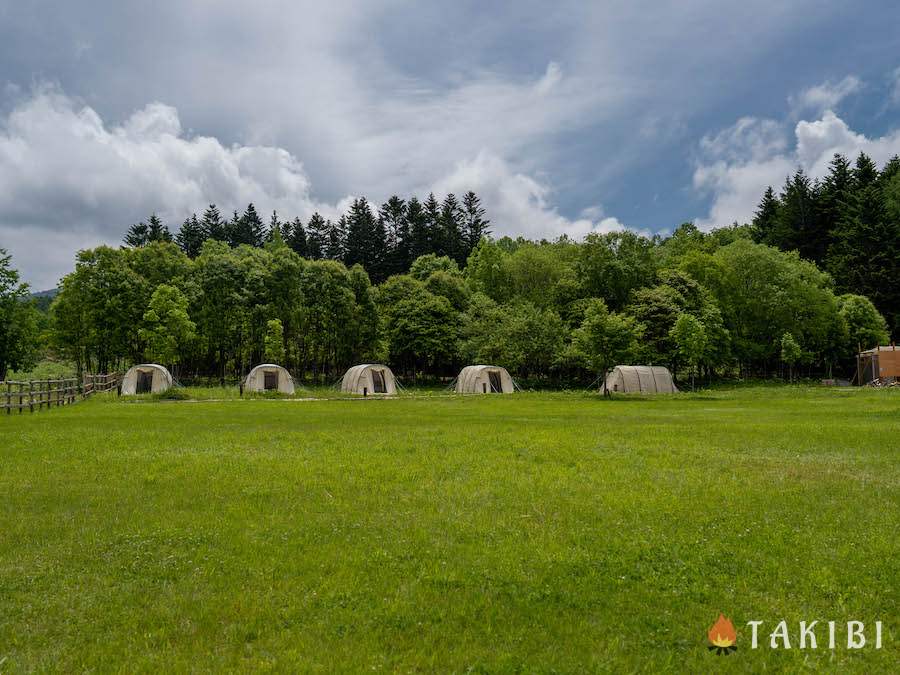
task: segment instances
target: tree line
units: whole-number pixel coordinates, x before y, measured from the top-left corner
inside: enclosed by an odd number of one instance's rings
[[[297,376],[328,382],[356,362],[386,361],[407,377],[448,377],[470,362],[496,363],[526,381],[586,383],[616,363],[666,364],[681,377],[729,375],[766,376],[784,372],[852,374],[855,351],[889,341],[890,329],[878,307],[859,291],[864,275],[836,276],[853,259],[881,265],[880,276],[895,262],[871,250],[896,250],[899,238],[889,222],[898,204],[897,178],[890,164],[877,174],[879,217],[859,205],[871,193],[864,156],[850,171],[850,192],[836,203],[843,214],[829,230],[791,216],[798,203],[822,213],[832,178],[809,185],[807,201],[796,197],[805,181],[798,171],[780,196],[768,191],[753,222],[704,232],[684,223],[668,236],[645,237],[629,232],[589,235],[581,242],[490,238],[484,210],[472,192],[460,203],[451,194],[442,201],[392,198],[376,211],[362,197],[335,223],[315,215],[306,222],[281,220],[275,213],[266,227],[252,205],[225,223],[214,206],[188,219],[174,237],[156,216],[129,228],[123,248],[101,247],[77,253],[75,271],[65,276],[47,317],[27,319],[27,290],[3,257],[0,312],[19,317],[2,321],[0,370],[26,363],[36,343],[74,361],[81,370],[106,371],[149,360],[166,364],[182,379],[235,380],[262,360],[283,363]],[[871,290],[888,316],[896,284],[882,276],[883,286]],[[826,244],[812,250],[800,232],[823,232]],[[854,249],[852,231],[861,239]],[[17,352],[7,345],[26,345]]]
[[[476,194],[470,190],[460,201],[452,192],[439,202],[432,192],[423,202],[415,197],[406,200],[394,195],[375,211],[365,197],[354,199],[348,211],[335,222],[315,212],[305,224],[300,218],[282,220],[274,211],[266,224],[251,202],[241,215],[236,210],[230,219],[225,219],[214,204],[209,206],[199,218],[196,213],[186,219],[174,236],[157,215],[130,227],[124,238],[126,246],[139,247],[154,242],[174,241],[190,259],[199,256],[206,240],[222,241],[234,248],[244,244],[259,248],[271,242],[282,242],[301,257],[311,260],[327,259],[340,261],[350,268],[357,263],[364,267],[373,282],[379,283],[392,275],[407,271],[415,259],[428,253],[448,257],[463,265],[481,238],[490,234],[484,208]]]

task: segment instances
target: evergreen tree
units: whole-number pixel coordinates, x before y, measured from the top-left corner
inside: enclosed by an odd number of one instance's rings
[[[775,232],[778,226],[779,218],[779,213],[781,204],[772,187],[769,185],[757,209],[752,224],[753,239],[758,243],[773,245]]]
[[[410,254],[410,230],[407,215],[407,206],[404,200],[395,195],[382,205],[379,212],[379,217],[385,232],[385,259],[384,272],[387,276],[394,274],[401,274],[409,269],[411,263]]]
[[[423,239],[422,243],[424,250],[419,255],[430,253],[434,253],[438,255],[445,255],[441,230],[441,207],[434,194],[430,193],[423,205]]]
[[[124,245],[136,248],[145,246],[148,242],[148,227],[143,221],[130,226],[123,239]]]
[[[440,222],[440,239],[443,250],[442,255],[446,255],[455,260],[461,265],[465,264],[466,253],[462,230],[463,214],[460,204],[454,194],[450,193],[445,198],[441,205]]]
[[[285,223],[286,232],[285,241],[290,248],[301,257],[308,257],[307,234],[302,222],[299,218],[295,218],[292,223]]]
[[[228,235],[225,222],[222,218],[215,204],[210,204],[203,214],[202,222],[202,226],[208,239],[213,239],[219,241],[228,241]]]
[[[485,210],[481,205],[480,200],[473,191],[468,191],[464,197],[463,202],[463,221],[462,226],[465,249],[465,261],[479,243],[481,238],[490,234],[488,227],[490,221],[485,218]]]
[[[243,243],[242,231],[242,225],[240,216],[236,210],[234,210],[231,220],[225,224],[225,241],[233,248]]]
[[[384,270],[383,266],[385,242],[384,227],[384,222],[374,216],[370,206],[365,198],[359,198],[353,202],[349,213],[346,219],[346,236],[344,250],[344,262],[349,267],[355,264],[361,264],[376,282],[382,279]]]
[[[830,246],[833,242],[833,235],[839,224],[846,217],[852,190],[852,174],[850,162],[843,156],[836,153],[829,165],[829,172],[823,181],[817,202],[818,219],[825,234],[823,238],[817,242],[819,247],[815,252],[813,259],[818,263],[825,261]]]
[[[147,236],[148,242],[169,242],[173,241],[172,235],[167,226],[163,224],[160,218],[155,213],[153,213],[148,221],[147,230]]]
[[[407,204],[407,212],[406,216],[408,224],[409,233],[407,249],[410,263],[417,258],[430,252],[430,244],[425,210],[422,204],[416,197],[412,197]]]
[[[805,257],[808,241],[817,236],[817,228],[815,222],[814,192],[810,180],[802,169],[797,169],[794,175],[786,181],[780,200],[781,204],[772,244],[786,251],[797,250]]]
[[[309,259],[316,260],[325,258],[329,239],[329,235],[331,227],[331,223],[326,221],[317,211],[311,217],[307,225],[307,254]]]
[[[200,253],[203,244],[207,237],[203,226],[200,222],[195,213],[190,218],[185,220],[175,238],[175,241],[185,254],[192,258],[196,258]]]
[[[278,218],[277,211],[273,210],[266,235],[266,241],[275,241],[277,232],[277,239],[284,241],[286,237],[283,229],[283,225]]]
[[[347,227],[347,221],[346,216],[341,216],[341,218],[335,223],[330,220],[326,222],[326,230],[327,234],[325,244],[323,251],[324,257],[333,260],[342,260],[345,255],[345,247]]]

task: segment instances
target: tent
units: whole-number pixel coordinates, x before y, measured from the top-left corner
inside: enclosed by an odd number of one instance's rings
[[[341,385],[341,391],[363,395],[376,394],[392,395],[396,393],[396,385],[393,373],[387,366],[379,364],[362,364],[351,367],[344,375]]]
[[[173,386],[173,379],[166,367],[156,364],[139,364],[129,369],[124,376],[121,383],[121,395],[129,395],[164,392]]]
[[[457,377],[455,391],[459,393],[514,393],[514,383],[506,369],[501,367],[489,365],[473,365],[464,367]]]
[[[295,390],[294,382],[292,376],[284,367],[274,364],[260,364],[251,369],[244,381],[244,390],[258,392],[265,391],[275,391],[287,394],[293,394]]]
[[[607,375],[604,385],[606,392],[638,393],[677,393],[679,389],[675,387],[671,373],[667,368],[660,366],[634,366],[618,365]]]

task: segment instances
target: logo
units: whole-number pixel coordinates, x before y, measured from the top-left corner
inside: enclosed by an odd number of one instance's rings
[[[736,644],[736,631],[731,621],[720,613],[719,618],[708,631],[707,636],[711,644],[707,647],[710,651],[714,651],[719,655],[727,655],[737,650]]]

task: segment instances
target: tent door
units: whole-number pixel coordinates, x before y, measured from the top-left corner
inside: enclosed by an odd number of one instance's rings
[[[385,381],[384,378],[383,371],[379,370],[372,370],[373,389],[374,393],[386,393]]]
[[[490,371],[488,372],[492,392],[497,393],[503,393],[503,390],[499,371]]]
[[[277,372],[266,371],[264,374],[264,390],[269,391],[277,390],[278,386],[278,376]]]
[[[152,390],[153,371],[139,371],[137,374],[136,393],[139,394],[150,393]]]

